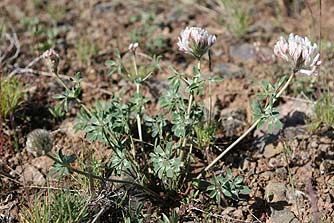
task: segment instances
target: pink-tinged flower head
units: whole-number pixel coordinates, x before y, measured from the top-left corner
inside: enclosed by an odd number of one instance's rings
[[[320,55],[318,52],[318,48],[316,43],[312,44],[310,40],[306,37],[303,38],[297,35],[291,33],[287,41],[285,38],[281,37],[280,38],[274,47],[274,54],[278,57],[280,57],[284,60],[293,63],[294,69],[299,72],[308,75],[315,74],[317,67],[321,64]]]
[[[178,43],[177,44],[181,52],[192,55],[198,59],[202,57],[216,41],[216,36],[214,35],[209,35],[207,31],[204,29],[197,27],[186,27],[186,29],[182,30],[178,39]]]
[[[46,62],[48,66],[51,71],[52,72],[57,73],[58,69],[59,62],[60,58],[59,54],[54,50],[52,49],[50,49],[46,51],[42,54],[42,57]]]
[[[139,46],[138,42],[134,42],[136,43],[131,43],[128,48],[130,52],[135,53],[136,50]]]

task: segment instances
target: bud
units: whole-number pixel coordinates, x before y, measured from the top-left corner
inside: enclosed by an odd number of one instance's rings
[[[275,45],[274,48],[274,53],[277,57],[281,57],[284,60],[291,63],[294,67],[294,70],[307,75],[315,74],[317,67],[322,63],[320,60],[320,55],[318,52],[318,48],[316,43],[311,43],[307,37],[303,38],[297,35],[291,33],[287,42],[282,36]]]
[[[26,143],[26,147],[27,151],[37,157],[37,156],[41,156],[46,154],[51,151],[53,144],[51,137],[48,131],[43,129],[36,129],[34,130],[28,134]]]
[[[138,42],[134,42],[136,43],[131,43],[128,48],[130,52],[135,53],[135,52],[139,45]]]
[[[60,57],[58,53],[54,50],[53,49],[49,49],[43,53],[42,58],[44,58],[45,61],[51,72],[58,74],[58,68]]]
[[[186,29],[182,30],[178,39],[178,43],[177,44],[181,52],[192,55],[193,56],[198,59],[200,59],[209,49],[215,42],[216,40],[216,36],[214,35],[209,35],[207,31],[204,29],[197,27],[186,27]]]

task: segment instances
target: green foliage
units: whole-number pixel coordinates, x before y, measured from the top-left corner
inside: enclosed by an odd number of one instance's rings
[[[116,48],[114,52],[114,54],[115,60],[109,60],[105,62],[105,65],[109,67],[110,67],[109,73],[107,74],[111,75],[115,73],[117,70],[118,75],[123,75],[124,71],[125,73],[124,69],[125,69],[123,64],[122,62],[122,58],[118,49]]]
[[[15,112],[23,101],[23,86],[20,82],[20,81],[15,78],[11,78],[0,82],[2,83],[1,84],[0,101],[0,113],[1,117],[5,119],[9,117],[9,115]]]
[[[58,177],[60,180],[63,176],[64,175],[69,175],[70,173],[69,165],[72,163],[74,163],[76,159],[77,159],[75,154],[68,155],[68,156],[63,154],[62,149],[59,149],[59,150],[55,158],[58,162],[54,162],[53,167],[54,168],[50,171],[50,175],[52,175],[55,173],[59,174],[58,175]]]
[[[30,222],[39,223],[48,223],[50,222],[51,214],[51,210],[50,212],[51,206],[48,196],[43,196],[45,197],[41,199],[41,198],[36,196],[34,200],[34,204],[29,206],[30,207],[22,207],[22,214],[19,216],[21,217],[20,222],[27,223],[32,223]]]
[[[161,57],[159,56],[154,56],[143,64],[136,64],[137,66],[138,77],[137,75],[134,67],[132,55],[126,54],[123,58],[120,54],[119,50],[115,48],[114,55],[114,60],[107,60],[105,63],[106,66],[110,67],[108,74],[112,76],[115,72],[123,78],[131,82],[133,82],[137,84],[143,84],[145,80],[146,80],[153,74],[159,70],[160,70],[160,61]],[[142,58],[140,59],[144,59],[146,58]]]
[[[219,205],[222,197],[226,197],[237,201],[241,198],[239,196],[240,194],[244,195],[248,195],[250,193],[250,189],[246,186],[244,185],[242,176],[233,177],[231,169],[227,169],[226,172],[226,176],[224,177],[214,177],[214,178],[210,186],[207,187],[207,191],[210,191],[210,198],[215,198],[216,201]]]
[[[81,75],[78,71],[74,77],[72,81],[73,85],[72,87],[67,89],[62,93],[53,95],[53,98],[59,100],[53,109],[49,109],[50,112],[55,119],[58,120],[64,117],[65,113],[68,112],[68,107],[69,101],[78,99],[78,98],[81,93],[80,83],[81,79]]]
[[[91,141],[95,141],[97,140],[106,144],[109,144],[109,137],[112,137],[113,143],[116,144],[118,142],[114,140],[120,139],[130,132],[130,127],[130,109],[129,105],[122,103],[118,98],[114,96],[110,102],[102,101],[96,101],[95,106],[91,111],[91,117],[83,110],[79,113],[76,119],[76,123],[74,127],[75,130],[83,130],[86,134],[86,138]]]
[[[21,222],[29,222],[40,223],[57,222],[61,223],[74,222],[86,222],[88,219],[88,198],[79,194],[75,192],[71,192],[67,190],[61,191],[49,191],[49,195],[45,195],[43,199],[36,197],[34,203],[29,207],[24,207],[22,213],[22,217]]]
[[[122,150],[117,148],[116,150],[115,148],[115,153],[114,155],[110,157],[109,169],[115,172],[116,175],[121,175],[122,173],[123,172],[128,171],[126,170],[131,171],[132,169],[132,164],[129,160],[128,155],[126,149],[122,149]]]
[[[253,120],[260,120],[260,121],[257,126],[257,128],[261,128],[266,122],[268,124],[268,128],[269,132],[273,132],[273,128],[282,128],[282,123],[279,119],[279,113],[275,107],[274,106],[274,105],[278,98],[277,97],[278,92],[286,81],[286,77],[284,75],[278,82],[273,85],[268,82],[264,80],[261,83],[263,88],[263,92],[257,94],[258,99],[262,100],[266,100],[266,106],[263,110],[260,103],[261,102],[256,101],[251,104],[252,109],[253,113]]]
[[[67,191],[65,190],[64,192],[58,193],[53,194],[52,199],[51,213],[52,215],[52,222],[83,222],[88,220],[88,197],[82,196],[83,195],[78,193]]]
[[[82,37],[76,42],[75,49],[77,57],[81,63],[90,65],[92,56],[97,53],[98,49],[97,45],[91,40],[90,39],[86,37]]]
[[[333,96],[328,92],[324,92],[321,96],[316,102],[314,110],[315,110],[315,116],[312,121],[312,129],[314,130],[321,124],[332,127],[334,126],[334,103]]]
[[[158,114],[155,118],[152,118],[146,115],[144,115],[144,119],[146,122],[146,126],[148,127],[148,131],[151,132],[151,136],[154,137],[160,136],[159,137],[159,139],[163,139],[163,133],[165,129],[164,128],[167,124],[167,119],[162,114]]]
[[[35,42],[38,42],[37,47],[37,49],[41,52],[43,52],[53,47],[56,43],[56,39],[58,34],[58,30],[56,26],[49,27],[45,24],[41,23],[37,17],[33,17],[29,18],[30,17],[25,17],[21,19],[21,23],[24,28],[32,35],[35,40]]]
[[[66,5],[62,4],[58,4],[55,2],[48,2],[46,8],[47,13],[48,13],[54,22],[58,22],[65,18],[66,14]]]
[[[200,149],[204,149],[208,147],[209,146],[216,131],[216,125],[213,123],[208,122],[203,124],[202,123],[197,126],[196,125],[195,132],[196,132],[197,144]]]
[[[174,154],[175,154],[177,149],[179,146],[178,144],[174,144],[172,141],[168,141],[164,147],[163,148],[160,144],[154,148],[154,152],[150,153],[150,155],[153,165],[154,170],[160,179],[175,178],[179,175],[182,165],[183,167],[183,163],[179,157],[175,158]]]
[[[180,218],[176,212],[177,211],[175,211],[171,212],[171,213],[168,217],[166,214],[162,213],[162,219],[158,221],[160,222],[158,223],[178,223],[180,220]]]
[[[221,6],[222,16],[221,20],[224,25],[225,23],[227,27],[232,33],[235,37],[239,38],[243,37],[246,33],[252,21],[252,19],[250,9],[248,4],[243,3],[238,0],[218,0],[219,5]]]

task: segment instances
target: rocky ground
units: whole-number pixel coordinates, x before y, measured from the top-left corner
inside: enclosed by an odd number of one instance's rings
[[[224,81],[213,87],[214,114],[220,121],[220,129],[216,137],[218,147],[224,148],[240,135],[252,122],[250,103],[261,88],[259,81],[263,79],[273,82],[288,71],[288,67],[278,63],[273,56],[272,48],[280,35],[286,35],[291,32],[322,41],[321,46],[323,64],[319,77],[298,76],[280,101],[278,107],[284,127],[270,133],[264,128],[255,131],[233,150],[212,171],[218,174],[230,166],[234,174],[243,175],[251,193],[246,201],[232,202],[227,206],[218,206],[204,197],[190,202],[180,202],[176,209],[181,218],[181,222],[197,222],[208,205],[213,207],[208,222],[334,222],[334,134],[332,126],[322,123],[315,129],[310,128],[317,118],[314,111],[315,101],[325,89],[333,90],[333,46],[334,2],[327,0],[322,1],[321,30],[320,36],[320,9],[318,1],[245,1],[239,3],[249,14],[249,22],[241,36],[236,37],[238,30],[234,30],[234,17],[216,1],[148,1],[73,1],[61,0],[56,2],[40,1],[2,0],[0,4],[0,22],[6,24],[8,34],[16,33],[19,45],[18,54],[10,53],[16,57],[0,65],[2,78],[16,70],[13,74],[25,85],[25,99],[11,120],[2,120],[0,158],[0,221],[7,222],[18,220],[23,206],[30,206],[35,194],[44,194],[47,176],[53,162],[47,157],[32,158],[24,149],[27,134],[37,128],[49,129],[53,134],[55,143],[54,150],[58,147],[80,154],[87,144],[82,134],[73,132],[73,122],[77,108],[74,104],[66,117],[60,120],[54,120],[48,109],[53,107],[57,101],[51,95],[61,92],[61,88],[49,74],[41,61],[28,65],[43,52],[43,44],[52,46],[61,54],[60,73],[71,77],[79,70],[83,76],[82,87],[82,99],[87,106],[91,105],[97,99],[109,99],[112,94],[133,92],[134,88],[117,76],[109,76],[105,61],[114,57],[114,49],[118,48],[124,55],[130,42],[137,40],[140,44],[140,52],[146,55],[158,54],[162,56],[161,62],[162,70],[151,78],[145,89],[145,94],[154,100],[148,108],[153,115],[159,113],[157,98],[167,86],[167,78],[171,75],[167,68],[170,64],[181,70],[191,71],[193,64],[192,60],[178,52],[176,43],[179,32],[187,26],[202,26],[217,35],[217,41],[212,50],[212,73],[207,59],[204,63],[204,75],[216,74],[224,77]],[[103,161],[112,151],[99,149],[103,146],[96,143],[94,156]],[[44,33],[36,35],[33,17],[39,18],[38,22]],[[211,160],[221,153],[217,148],[208,151]],[[201,169],[207,162],[199,160],[194,166]],[[11,41],[0,42],[2,48]],[[209,106],[209,99],[203,98],[204,103]],[[195,192],[190,190],[186,196]]]

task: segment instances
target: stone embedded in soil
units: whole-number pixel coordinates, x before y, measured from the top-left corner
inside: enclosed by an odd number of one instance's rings
[[[214,70],[216,74],[220,75],[221,77],[228,78],[243,78],[245,75],[245,70],[238,66],[233,64],[226,63],[222,63],[222,64],[217,65]]]
[[[265,196],[269,204],[271,212],[270,215],[270,222],[275,223],[296,223],[300,222],[289,208],[288,195],[288,190],[285,184],[283,183],[276,182],[270,181],[267,185],[265,189]]]
[[[31,164],[42,172],[43,174],[47,174],[51,167],[54,161],[53,160],[46,156],[39,156],[41,157],[34,158],[31,162]]]
[[[242,43],[244,44],[240,44],[232,45],[229,50],[229,54],[235,63],[246,63],[253,62],[256,60],[255,49],[253,45],[248,43]]]
[[[279,114],[280,112],[279,117],[283,124],[283,129],[279,129],[275,128],[273,129],[272,133],[269,134],[267,125],[266,125],[260,129],[256,129],[254,133],[254,137],[258,138],[255,144],[257,148],[263,149],[273,143],[277,140],[279,135],[283,135],[285,138],[290,139],[296,138],[301,139],[307,139],[309,136],[305,127],[306,119],[313,116],[313,107],[311,104],[301,101],[291,100],[278,107]]]
[[[241,108],[239,108],[235,110],[228,108],[227,109],[223,109],[221,112],[221,122],[224,129],[225,136],[230,137],[235,135],[238,133],[238,129],[246,124],[246,110]]]
[[[264,153],[263,154],[265,158],[270,158],[275,156],[279,154],[283,151],[283,146],[281,142],[279,142],[277,146],[275,146],[272,144],[267,145],[264,150]]]
[[[43,185],[46,181],[43,175],[38,169],[33,166],[29,164],[25,164],[25,165],[17,167],[16,171],[21,175],[20,181],[24,183],[32,184],[35,185],[39,185],[39,186]]]
[[[300,222],[294,214],[289,210],[285,208],[286,209],[281,210],[277,210],[273,211],[270,217],[271,222],[274,223],[298,223]]]

